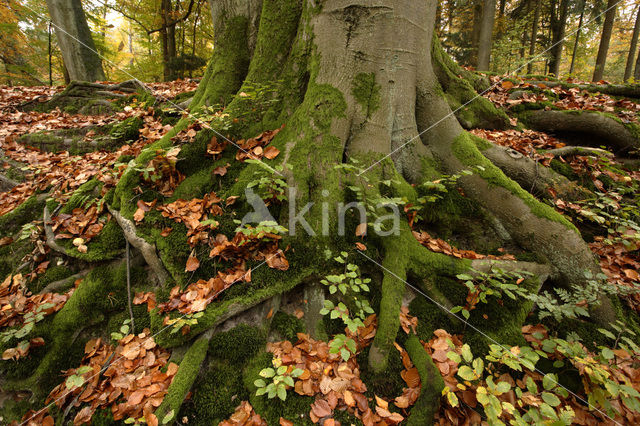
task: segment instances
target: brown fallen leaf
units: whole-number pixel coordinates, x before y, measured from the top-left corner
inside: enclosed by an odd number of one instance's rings
[[[192,272],[198,269],[200,265],[200,264],[199,260],[195,256],[193,252],[192,252],[186,263],[185,272]]]

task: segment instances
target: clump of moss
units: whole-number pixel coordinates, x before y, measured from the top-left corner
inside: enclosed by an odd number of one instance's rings
[[[11,236],[18,232],[23,225],[32,221],[39,217],[43,211],[45,200],[41,197],[37,195],[33,195],[10,212],[0,217],[0,236]]]
[[[28,284],[29,288],[33,293],[37,293],[47,286],[49,284],[66,278],[74,274],[72,270],[66,266],[62,265],[58,265],[54,266],[50,266],[42,275],[38,276],[36,280]]]
[[[213,363],[206,374],[202,376],[194,386],[195,390],[192,400],[184,405],[180,416],[189,415],[189,424],[200,425],[206,425],[217,424],[231,415],[239,403],[249,398],[248,392],[243,386],[241,370],[241,366],[231,364],[223,361]]]
[[[209,354],[218,359],[227,360],[236,364],[241,364],[263,349],[266,343],[266,339],[265,332],[259,328],[250,326],[245,324],[240,324],[229,331],[217,334],[212,337],[209,344]]]
[[[380,91],[381,86],[375,82],[375,73],[359,73],[354,77],[352,93],[354,97],[362,107],[363,112],[366,117],[370,117],[378,108],[379,110],[381,100]]]
[[[373,396],[374,394],[383,397],[394,398],[403,393],[402,389],[406,386],[400,374],[404,368],[401,357],[398,351],[394,349],[388,352],[387,367],[384,372],[377,374],[370,369],[369,364],[369,353],[372,346],[368,346],[356,357],[361,369],[361,378],[367,385],[367,393]]]
[[[201,368],[202,363],[206,356],[208,342],[206,338],[201,338],[193,343],[180,363],[178,371],[175,376],[162,403],[158,408],[155,413],[159,420],[165,424],[165,419],[173,414],[173,419],[175,419],[185,398],[190,390]]]
[[[270,329],[275,331],[283,338],[292,342],[297,341],[297,333],[305,333],[305,327],[303,321],[292,315],[279,311],[273,316]]]
[[[272,367],[273,354],[266,352],[261,352],[250,361],[244,370],[243,375],[243,381],[245,387],[249,393],[249,400],[255,411],[262,416],[268,424],[278,424],[281,416],[297,425],[312,425],[313,423],[309,417],[310,407],[314,400],[313,398],[305,396],[301,396],[292,391],[288,391],[286,401],[282,401],[278,398],[268,399],[266,395],[256,396],[257,389],[253,382],[260,377],[259,372],[265,368]]]

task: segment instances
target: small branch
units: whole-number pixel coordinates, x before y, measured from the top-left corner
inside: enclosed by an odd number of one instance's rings
[[[122,229],[126,239],[132,246],[139,250],[147,263],[151,267],[162,286],[169,280],[169,275],[157,254],[155,246],[149,243],[137,235],[135,226],[132,221],[123,217],[120,212],[108,206],[107,206],[110,213],[116,220]]]

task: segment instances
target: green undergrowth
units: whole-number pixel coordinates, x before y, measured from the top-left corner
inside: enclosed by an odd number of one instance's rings
[[[304,322],[293,315],[280,311],[279,311],[274,314],[271,325],[271,330],[277,332],[280,338],[293,342],[297,341],[297,334],[305,332]]]
[[[272,399],[268,399],[264,396],[256,396],[257,389],[253,382],[259,377],[259,373],[262,369],[272,367],[273,354],[266,352],[261,352],[248,362],[242,373],[244,387],[249,391],[249,401],[257,413],[270,425],[277,425],[281,416],[297,425],[314,425],[309,417],[310,407],[314,400],[314,398],[306,396],[301,396],[294,392],[288,392],[286,401],[282,401],[278,398]]]

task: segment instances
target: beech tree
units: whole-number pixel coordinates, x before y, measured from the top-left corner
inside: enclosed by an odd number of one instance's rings
[[[81,0],[47,0],[47,5],[67,71],[68,71],[70,79],[80,81],[93,81],[104,80],[105,76],[102,67],[102,61],[96,52],[96,48],[83,10]]]
[[[608,52],[617,10],[618,2],[614,0],[609,0],[606,7],[607,7],[598,51],[595,68],[592,81],[596,82],[603,79]]]
[[[434,330],[452,313],[450,280],[490,272],[497,268],[527,275],[520,282],[536,295],[550,289],[589,293],[602,268],[574,224],[541,199],[554,192],[571,201],[583,189],[535,160],[466,132],[471,128],[508,129],[516,126],[505,113],[477,94],[491,87],[487,77],[464,69],[449,56],[434,33],[437,4],[436,0],[209,0],[215,27],[215,51],[191,101],[171,106],[181,117],[166,135],[113,166],[120,173],[107,191],[99,190],[100,181],[78,190],[69,205],[78,206],[91,197],[108,211],[110,220],[101,231],[102,252],[76,239],[65,247],[53,237],[49,208],[56,204],[42,199],[46,245],[64,256],[99,265],[54,319],[57,339],[40,350],[38,363],[27,379],[11,382],[11,390],[33,389],[41,397],[57,384],[56,392],[67,396],[57,374],[72,343],[85,327],[87,310],[97,325],[109,314],[92,310],[97,302],[105,312],[118,283],[130,283],[137,278],[147,291],[134,297],[152,308],[143,315],[158,346],[150,365],[170,349],[185,347],[183,359],[161,405],[153,405],[154,414],[163,424],[174,423],[209,351],[249,352],[252,341],[266,342],[264,335],[238,334],[234,345],[221,350],[214,342],[221,333],[245,321],[262,327],[289,297],[301,304],[301,328],[291,328],[325,341],[330,326],[320,313],[335,309],[323,279],[340,262],[339,270],[357,277],[356,269],[371,276],[377,292],[377,329],[370,348],[360,360],[378,384],[387,380],[390,359],[399,357],[395,342],[401,340],[421,377],[420,403],[412,410],[407,424],[431,424],[446,388],[431,356],[415,336],[400,339],[403,300],[410,287],[433,303]],[[373,225],[394,206],[409,216],[422,202],[424,184],[438,185],[444,179],[455,179],[458,200],[434,210],[417,208],[422,215],[443,218],[447,231],[476,240],[459,218],[472,216],[495,241],[515,246],[527,260],[468,259],[429,250],[412,234],[412,220],[399,213],[395,232],[385,233]],[[638,147],[638,140],[624,123],[605,114],[548,109],[542,105],[518,116],[531,127],[593,135],[625,154]],[[499,303],[483,325],[463,327],[477,342],[519,345],[523,326],[535,303],[518,297],[509,308]],[[598,291],[589,307],[589,327],[604,327],[621,317],[618,298]],[[84,85],[107,99],[138,90],[136,102],[156,103],[138,81],[113,85]],[[196,199],[211,210],[209,219],[181,217],[168,230],[161,225],[176,212],[169,203],[185,204]],[[366,217],[348,214],[345,226],[339,209],[352,202],[363,204]],[[126,246],[126,262],[113,267],[107,254],[118,249],[119,237]],[[253,402],[265,384],[257,375],[245,385]],[[74,84],[48,102],[52,105],[76,94],[82,84]],[[102,373],[106,352],[87,345],[91,356],[104,353],[90,370]],[[271,215],[273,219],[249,229],[242,219]],[[146,267],[134,277],[130,272],[129,248],[138,254],[132,263]],[[189,304],[212,282],[216,291],[198,300],[197,309]],[[268,253],[252,246],[253,238],[267,240]],[[346,251],[358,247],[354,264],[345,265]],[[266,187],[258,196],[269,209],[266,214],[248,189],[257,193]],[[269,138],[269,148],[249,144],[263,138]],[[259,401],[270,413],[282,406]],[[140,402],[145,392],[128,395],[128,400]],[[81,396],[67,398],[71,410]],[[288,374],[275,359],[279,377]],[[73,374],[66,385],[72,389],[78,378]],[[221,272],[232,261],[233,275]],[[537,90],[542,84],[533,84],[522,90]],[[546,89],[562,82],[544,81]],[[199,282],[193,282],[194,271],[202,274]],[[138,356],[121,348],[125,358]],[[611,86],[611,91],[634,88]],[[237,232],[229,240],[223,232]],[[261,376],[272,379],[275,370]],[[134,314],[129,302],[132,328]]]

